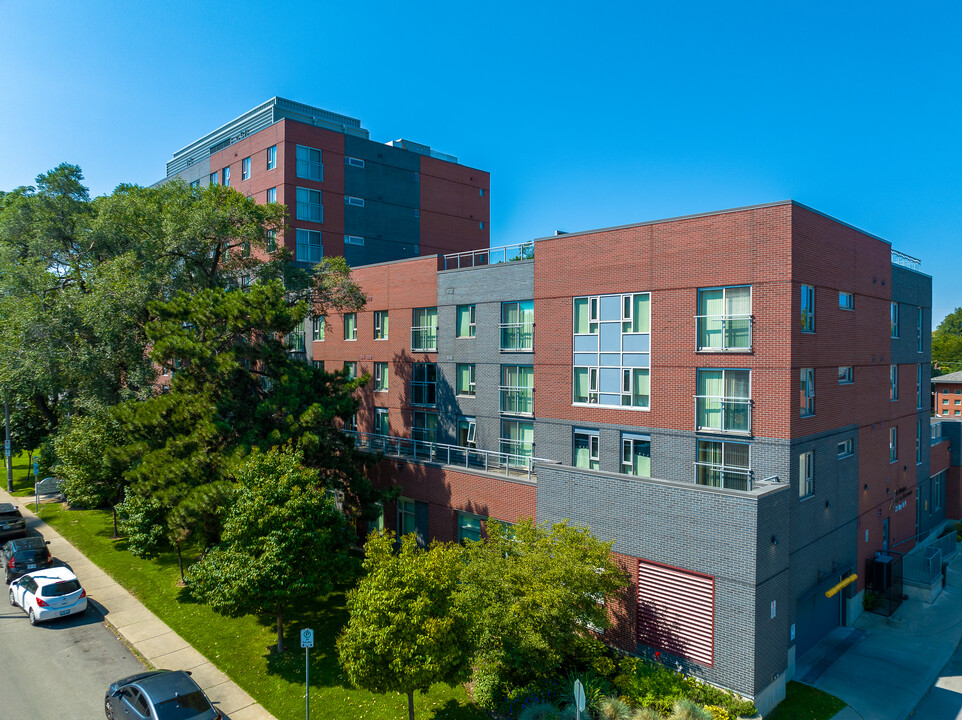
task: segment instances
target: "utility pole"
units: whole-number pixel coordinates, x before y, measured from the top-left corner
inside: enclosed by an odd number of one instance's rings
[[[12,465],[10,441],[9,406],[6,394],[4,394],[4,407],[5,429],[5,458],[7,477],[7,491],[13,493]]]

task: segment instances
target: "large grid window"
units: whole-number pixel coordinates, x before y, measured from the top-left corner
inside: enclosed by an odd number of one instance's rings
[[[750,447],[747,443],[737,443],[718,441],[698,440],[695,468],[695,483],[706,486],[742,490],[751,490]]]
[[[529,415],[533,413],[533,366],[516,366],[504,365],[502,369],[502,382],[500,390],[500,412],[505,413]]]
[[[893,338],[899,338],[899,304],[896,302],[891,302],[890,307],[890,314],[891,336]]]
[[[815,290],[814,286],[808,285],[801,285],[801,331],[807,333],[815,333]]]
[[[299,145],[296,148],[296,177],[319,181],[323,181],[323,168],[321,150]]]
[[[267,151],[267,170],[271,170],[276,168],[277,149],[276,145],[268,148]]]
[[[799,497],[806,497],[814,494],[814,474],[813,451],[807,451],[799,455]]]
[[[533,423],[513,420],[502,420],[502,436],[500,440],[500,452],[508,456],[507,463],[511,465],[522,465],[526,464],[525,458],[531,457],[533,450]]]
[[[437,351],[437,307],[429,308],[417,308],[413,310],[411,335],[412,351]]]
[[[698,369],[696,405],[696,426],[700,430],[749,433],[751,428],[751,407],[750,370],[714,369]]]
[[[594,470],[600,470],[600,440],[598,430],[584,430],[576,429],[574,432],[574,446],[573,459],[575,467],[584,468]]]
[[[475,396],[476,392],[475,373],[476,368],[475,364],[457,364],[456,369],[456,394],[462,396]]]
[[[437,368],[435,363],[414,363],[411,385],[411,405],[436,406]]]
[[[502,303],[502,319],[500,327],[501,338],[500,345],[500,350],[523,351],[531,351],[533,347],[533,300]]]
[[[475,320],[476,306],[472,304],[470,305],[461,305],[457,306],[456,317],[456,337],[461,338],[472,338],[476,337],[476,322]]]
[[[319,263],[323,256],[322,236],[320,231],[301,229],[296,229],[296,260],[304,262]]]
[[[387,392],[389,389],[389,364],[386,362],[376,362],[374,365],[374,388],[375,392]]]
[[[814,368],[800,368],[800,416],[805,417],[812,416],[815,412],[815,393]]]
[[[435,443],[437,434],[437,415],[433,413],[418,411],[413,412],[413,419],[412,436],[415,441]]]
[[[388,311],[374,311],[374,340],[386,340],[389,336],[389,318]]]
[[[699,351],[747,351],[751,349],[751,332],[752,326],[751,303],[751,286],[746,286],[705,289],[698,291],[698,313],[696,320]]]
[[[296,187],[296,218],[299,220],[319,223],[323,223],[323,209],[321,192],[319,191],[306,188]]]
[[[357,313],[344,313],[344,325],[343,332],[344,340],[351,341],[357,341]]]
[[[622,433],[622,452],[621,473],[645,477],[650,477],[650,436]]]

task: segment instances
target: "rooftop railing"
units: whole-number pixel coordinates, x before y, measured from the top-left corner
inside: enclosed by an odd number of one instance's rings
[[[921,259],[916,258],[892,249],[891,252],[891,261],[893,265],[903,266],[915,271],[921,272]]]
[[[534,259],[534,242],[529,242],[499,247],[444,255],[442,267],[444,270],[476,267]]]
[[[522,477],[532,481],[536,479],[534,468],[537,462],[555,462],[521,454],[491,451],[433,442],[346,430],[345,433],[355,438],[356,447],[364,452],[382,453],[386,456],[417,462],[429,462],[498,474],[510,477]]]

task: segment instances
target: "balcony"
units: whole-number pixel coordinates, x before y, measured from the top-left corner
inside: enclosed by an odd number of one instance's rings
[[[440,443],[345,430],[345,433],[353,437],[359,450],[371,453],[382,453],[386,456],[421,463],[434,463],[518,478],[522,477],[532,481],[536,480],[535,463],[554,461],[531,457],[529,452],[524,455],[522,447],[511,446],[511,441],[501,440],[503,453]]]
[[[534,242],[528,242],[487,249],[448,254],[443,256],[439,263],[439,268],[444,270],[468,268],[499,264],[533,259],[534,253]]]
[[[700,485],[719,488],[746,491],[752,490],[752,474],[750,469],[737,467],[731,467],[705,462],[695,461],[695,482]]]
[[[500,411],[503,413],[529,416],[533,415],[533,387],[505,386],[500,386]]]
[[[752,348],[752,337],[753,315],[702,315],[696,317],[696,326],[697,348],[698,352],[750,352]]]
[[[411,345],[412,351],[419,352],[437,352],[437,325],[430,326],[420,326],[412,327],[411,332]]]
[[[696,430],[750,434],[751,430],[751,399],[710,396],[696,396]]]
[[[917,272],[921,272],[921,259],[916,258],[892,249],[891,252],[891,263],[894,265],[898,265],[913,270]]]
[[[512,323],[500,323],[500,347],[501,351],[530,352],[533,350],[533,322],[516,322]]]

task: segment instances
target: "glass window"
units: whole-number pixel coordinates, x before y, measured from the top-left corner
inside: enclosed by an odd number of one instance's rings
[[[646,477],[650,477],[650,437],[622,433],[622,457],[621,472],[626,474]]]
[[[922,387],[923,379],[923,368],[920,363],[917,367],[916,392],[917,398],[917,402],[916,409],[922,409],[923,405]]]
[[[413,371],[411,385],[411,405],[436,406],[437,365],[433,363],[413,363]]]
[[[743,490],[751,490],[750,473],[750,446],[745,443],[736,443],[721,441],[698,440],[695,468],[695,483],[707,486]]]
[[[321,316],[316,316],[312,318],[312,336],[314,341],[324,341],[325,337],[325,319]]]
[[[594,367],[574,367],[574,402],[594,404],[599,402],[598,385],[598,368]]]
[[[218,184],[218,172],[214,172],[209,174],[209,185],[214,186]]]
[[[808,285],[801,285],[801,332],[811,333],[815,332],[815,290],[814,286]]]
[[[475,364],[457,364],[456,369],[456,394],[466,396],[474,396],[476,391],[475,380]]]
[[[226,187],[230,186],[230,166],[223,168],[222,173],[222,185]]]
[[[398,519],[397,524],[398,532],[398,536],[416,532],[415,517],[415,501],[405,498],[399,498],[397,507],[398,513]]]
[[[430,308],[418,308],[413,310],[412,332],[412,350],[419,351],[437,351],[437,307]]]
[[[345,371],[347,375],[347,379],[350,380],[356,379],[357,375],[357,363],[354,361],[345,361],[343,366]]]
[[[323,360],[312,360],[312,366],[317,369],[323,371],[325,370],[325,365]]]
[[[271,229],[266,231],[266,237],[267,251],[272,252],[276,251],[277,247],[276,236],[276,230]],[[318,233],[318,245],[320,245],[320,233]]]
[[[386,340],[389,336],[389,318],[388,311],[374,311],[374,340]]]
[[[362,198],[350,196],[345,196],[344,200],[345,204],[354,206],[363,207],[365,206],[365,200]]]
[[[461,338],[472,338],[476,336],[475,309],[475,305],[461,305],[457,306],[456,329],[456,337]]]
[[[476,448],[476,421],[474,417],[463,417],[458,419],[458,446]]]
[[[898,400],[898,365],[892,364],[890,367],[890,400]]]
[[[414,411],[413,418],[412,436],[415,441],[434,443],[436,442],[437,426],[437,414],[420,411]]]
[[[850,384],[854,382],[854,372],[852,366],[840,366],[838,369],[838,380],[839,384]]]
[[[303,325],[301,325],[293,330],[287,335],[286,342],[288,350],[292,352],[305,352],[305,333]]]
[[[915,448],[916,464],[920,464],[922,460],[921,450],[922,423],[921,419],[917,419],[917,430],[915,444]]]
[[[266,194],[266,203],[277,203],[277,191],[276,187],[271,188],[267,189]]]
[[[242,180],[246,180],[250,179],[251,173],[250,157],[247,157],[242,160]]]
[[[502,420],[502,436],[500,442],[500,452],[508,456],[506,461],[510,465],[527,465],[526,458],[531,457],[533,449],[533,423],[513,420]]]
[[[891,308],[891,337],[895,338],[899,337],[899,304],[896,302],[892,302],[890,306]]]
[[[803,417],[812,416],[815,412],[815,393],[814,372],[814,368],[800,368],[800,415]]]
[[[389,389],[389,368],[387,362],[376,362],[374,365],[374,390],[377,392],[387,392]]]
[[[889,430],[889,463],[898,461],[898,449],[897,442],[898,436],[897,427],[892,426]]]
[[[296,218],[300,220],[318,223],[323,222],[323,209],[321,191],[298,187],[296,190]]]
[[[698,350],[733,351],[750,350],[752,321],[751,310],[751,286],[742,286],[699,290],[697,324]]]
[[[621,406],[649,408],[650,396],[650,381],[649,368],[623,368],[622,373],[622,383]]]
[[[357,340],[357,313],[345,313],[343,317],[344,319],[344,340],[351,341]]]
[[[267,151],[267,170],[271,170],[276,168],[276,161],[277,149],[276,145],[268,148]]]
[[[458,542],[473,541],[479,541],[481,538],[481,523],[482,519],[480,517],[459,512],[458,515]]]
[[[503,365],[502,370],[502,384],[500,390],[500,409],[502,413],[533,414],[533,366],[523,366]]]
[[[375,416],[374,433],[377,435],[386,437],[390,435],[389,426],[389,411],[385,408],[375,408]]]
[[[813,474],[813,450],[799,454],[799,497],[805,497],[809,496],[814,493]]]
[[[345,156],[345,164],[354,167],[365,168],[365,160],[349,156]]]
[[[941,510],[943,504],[942,500],[943,490],[945,487],[946,471],[942,471],[932,478],[931,489],[931,506],[933,512]]]
[[[750,370],[699,369],[696,402],[697,429],[738,432],[750,432],[751,413]]]
[[[319,262],[322,258],[323,254],[322,241],[322,236],[320,231],[296,229],[296,260],[304,262]]]
[[[501,342],[500,348],[504,350],[523,351],[529,351],[533,349],[533,300],[509,302],[502,303]]]
[[[849,310],[854,310],[854,296],[852,293],[844,292],[839,292],[839,305],[840,309]]]
[[[317,181],[323,181],[323,167],[321,153],[319,149],[298,145],[296,148],[296,176],[299,178],[304,178]]]
[[[650,297],[648,293],[622,295],[622,332],[627,333],[645,333],[650,332]]]
[[[596,430],[576,430],[574,432],[574,467],[596,470],[600,470],[599,449],[599,432]]]
[[[849,438],[843,441],[842,441],[837,444],[837,452],[838,458],[844,458],[853,455],[853,438]]]
[[[365,238],[361,236],[349,235],[344,235],[344,243],[349,245],[365,246]]]
[[[597,334],[599,325],[598,320],[599,297],[574,298],[574,334]]]

